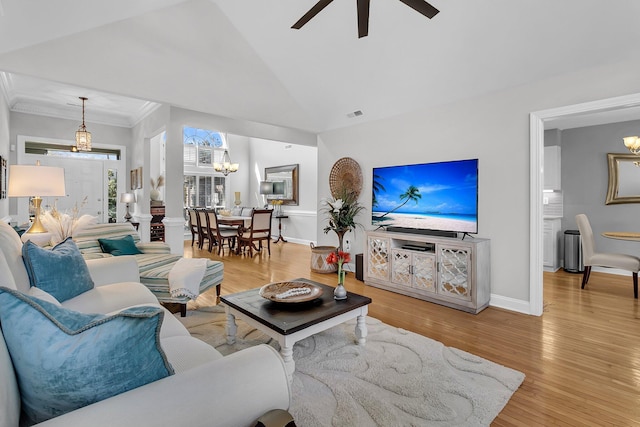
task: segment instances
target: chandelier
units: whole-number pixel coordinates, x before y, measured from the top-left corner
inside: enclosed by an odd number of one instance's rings
[[[79,97],[82,101],[82,124],[76,132],[76,142],[75,151],[91,151],[91,133],[86,129],[85,122],[85,101],[89,98],[83,97]]]
[[[638,155],[640,155],[640,138],[637,136],[629,136],[623,138],[624,144],[627,149],[632,153]]]
[[[214,162],[213,165],[215,172],[221,172],[225,177],[230,173],[237,172],[239,168],[239,163],[231,163],[230,157],[228,152],[229,151],[225,149],[221,163]]]

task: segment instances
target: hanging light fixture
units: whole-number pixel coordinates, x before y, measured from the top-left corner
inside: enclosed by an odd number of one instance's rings
[[[625,147],[632,153],[638,155],[640,154],[640,138],[637,136],[627,136],[629,137],[624,137],[623,140]]]
[[[85,101],[89,98],[83,97],[79,97],[82,101],[82,123],[77,132],[76,133],[76,147],[75,145],[77,151],[91,151],[91,133],[86,129],[85,122]]]
[[[625,146],[629,151],[635,155],[636,155],[640,156],[640,138],[637,136],[628,136],[623,138],[623,141]],[[633,162],[635,166],[640,167],[640,160],[638,161]]]
[[[224,176],[226,176],[230,173],[238,171],[239,167],[239,163],[231,163],[230,157],[228,152],[229,151],[225,149],[221,163],[213,162],[214,171],[223,173]]]

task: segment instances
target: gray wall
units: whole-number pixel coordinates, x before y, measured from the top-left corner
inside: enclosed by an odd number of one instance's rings
[[[530,277],[530,172],[530,113],[565,106],[640,92],[640,80],[636,77],[640,59],[625,63],[608,65],[576,72],[433,108],[427,108],[390,118],[324,133],[319,136],[318,194],[321,198],[329,194],[328,178],[332,165],[341,157],[352,157],[360,163],[364,177],[364,186],[359,200],[368,208],[359,219],[370,230],[371,172],[375,166],[472,158],[479,158],[479,237],[491,238],[491,304],[516,309],[526,309],[529,299]],[[354,240],[355,253],[364,251],[364,233],[358,233]],[[335,244],[335,236],[319,235],[320,244]],[[323,218],[319,215],[317,229],[323,228]]]
[[[588,216],[594,231],[598,251],[640,254],[640,247],[637,243],[604,238],[600,234],[605,231],[640,231],[640,227],[637,222],[640,204],[605,204],[608,185],[608,170],[607,153],[615,153],[630,154],[621,141],[624,136],[637,135],[640,131],[640,120],[565,130],[561,131],[562,187],[564,198],[564,217],[562,223],[563,229],[577,229],[574,217],[581,212]]]

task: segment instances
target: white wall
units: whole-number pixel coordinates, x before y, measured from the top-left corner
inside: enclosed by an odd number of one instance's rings
[[[9,145],[17,145],[18,134],[30,137],[68,141],[72,145],[75,140],[75,133],[80,123],[79,121],[15,112],[11,112],[9,117],[10,141]],[[127,128],[97,124],[86,122],[87,128],[92,134],[92,144],[97,145],[116,145],[125,147],[128,153],[132,145],[132,136],[131,129]],[[16,216],[18,210],[17,205],[17,199],[10,199],[9,211],[12,216]],[[17,164],[17,151],[12,151],[10,157],[10,164]],[[118,206],[118,219],[124,215],[124,207]],[[125,173],[125,180],[128,174]],[[121,188],[128,188],[128,185]]]
[[[2,90],[0,90],[0,155],[3,159],[7,159],[7,169],[10,162],[9,153],[10,155],[10,112],[8,107],[8,103]],[[4,199],[0,199],[0,219],[9,215],[9,198]]]
[[[249,191],[254,202],[252,205],[259,206],[263,205],[262,197],[259,193],[259,181],[264,180],[264,168],[299,164],[298,185],[298,205],[282,205],[283,213],[290,217],[282,220],[283,234],[288,241],[308,244],[317,241],[317,232],[316,228],[317,216],[317,148],[313,147],[284,143],[256,138],[251,138],[250,150],[251,154],[251,161],[248,168],[251,172],[250,187]],[[277,233],[277,221],[273,222],[273,234]]]
[[[151,160],[151,139],[161,134],[166,128],[169,118],[170,107],[166,106],[161,106],[134,126],[131,130],[131,138],[132,142],[127,161],[127,171],[143,166],[143,188],[132,191],[136,194],[136,203],[132,212],[137,216],[144,215],[149,215],[150,209],[150,189],[149,180],[153,171],[150,164]],[[182,186],[182,166],[180,166],[179,175],[180,186]],[[127,176],[127,188],[130,189],[130,185],[129,176]],[[167,170],[166,183],[169,179],[169,174]],[[149,231],[142,231],[145,235]],[[167,138],[167,146],[170,142]],[[166,151],[165,156],[170,155]],[[165,190],[167,185],[165,182]]]
[[[167,201],[167,216],[181,216],[183,183],[182,130],[183,126],[190,126],[204,129],[215,130],[229,134],[232,139],[241,136],[247,138],[260,138],[291,143],[315,144],[316,135],[299,130],[241,120],[237,120],[171,106],[167,129],[167,181],[165,197]],[[249,139],[243,140],[238,138],[236,146],[230,146],[230,156],[233,162],[240,162],[240,170],[232,176],[229,182],[229,190],[232,196],[234,191],[249,192],[244,186],[250,182],[250,171],[247,167],[243,172],[243,161],[249,162],[248,146],[243,146]],[[242,196],[244,202],[250,205],[255,204]]]
[[[529,301],[529,234],[530,218],[529,195],[529,113],[541,110],[640,92],[640,86],[637,73],[640,60],[582,71],[435,108],[426,109],[388,119],[324,133],[319,136],[318,151],[319,160],[318,193],[320,198],[329,195],[328,178],[333,163],[341,157],[350,156],[360,163],[364,177],[364,187],[359,200],[368,208],[359,220],[370,230],[371,178],[372,167],[378,166],[474,158],[479,158],[479,237],[491,238],[492,304],[506,306],[510,300],[517,303]],[[364,252],[364,233],[357,232],[353,252]],[[319,235],[326,244],[336,244],[336,237]],[[324,218],[318,217],[317,230],[322,228]]]

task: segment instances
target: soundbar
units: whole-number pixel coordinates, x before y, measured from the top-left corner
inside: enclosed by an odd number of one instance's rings
[[[387,227],[385,231],[392,232],[401,232],[415,234],[429,235],[433,236],[453,238],[457,238],[458,234],[457,232],[437,230],[425,229],[419,229],[400,227]]]
[[[436,250],[434,244],[427,243],[426,245],[406,244],[402,245],[401,248],[403,249],[421,251],[432,251]]]

